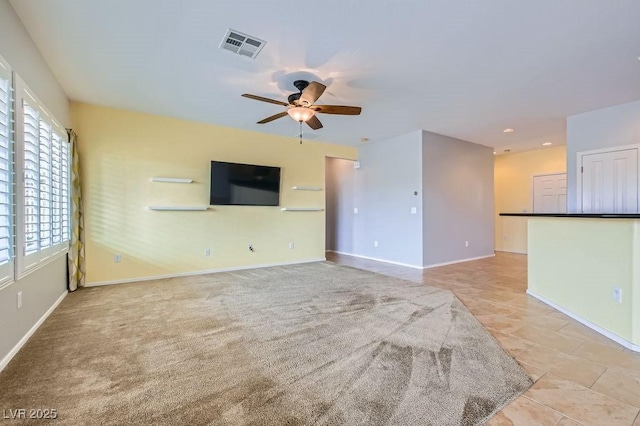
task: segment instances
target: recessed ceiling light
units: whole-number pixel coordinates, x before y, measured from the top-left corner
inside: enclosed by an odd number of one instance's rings
[[[496,155],[496,151],[493,151],[493,154]]]
[[[509,133],[514,132],[514,129],[512,128],[507,128],[502,131],[505,133]]]
[[[548,146],[553,144],[550,142],[546,142],[541,144],[544,146]]]

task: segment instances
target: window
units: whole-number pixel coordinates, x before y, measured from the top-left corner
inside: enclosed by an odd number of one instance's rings
[[[59,254],[67,251],[69,238],[69,157],[70,153],[66,130],[59,125],[16,74],[16,97],[18,108],[16,116],[16,163],[23,174],[16,184],[17,202],[17,244],[19,248],[17,258],[17,276],[20,277],[40,264]]]
[[[28,88],[18,75],[12,72],[8,63],[0,55],[0,288],[20,278],[40,265],[68,251],[70,232],[70,150],[66,132]]]
[[[13,211],[12,194],[13,190],[12,167],[13,158],[12,153],[13,128],[12,117],[12,97],[11,70],[7,63],[0,56],[0,287],[13,279]]]

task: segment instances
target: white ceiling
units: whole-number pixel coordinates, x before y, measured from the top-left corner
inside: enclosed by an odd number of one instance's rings
[[[640,99],[640,0],[545,0],[527,1],[499,0],[482,1],[464,0],[289,1],[141,0],[10,0],[70,99],[79,101],[288,136],[298,133],[298,124],[288,117],[261,126],[254,122],[281,111],[281,107],[239,97],[244,92],[283,100],[295,90],[292,81],[305,76],[325,83],[329,87],[318,103],[363,106],[363,115],[356,117],[318,115],[326,127],[314,133],[318,140],[359,146],[362,137],[375,141],[422,129],[514,152],[541,147],[542,142],[565,143],[565,116]],[[268,41],[256,60],[247,59],[218,48],[227,27]],[[506,127],[516,128],[510,135],[501,132]]]

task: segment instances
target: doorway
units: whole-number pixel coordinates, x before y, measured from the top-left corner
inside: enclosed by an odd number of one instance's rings
[[[355,182],[355,161],[331,157],[325,157],[325,202],[326,210],[325,218],[326,222],[325,227],[325,250],[345,254],[351,254],[355,251],[353,246],[354,224]]]

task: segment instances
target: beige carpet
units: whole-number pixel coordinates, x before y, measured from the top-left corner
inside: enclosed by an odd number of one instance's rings
[[[479,425],[530,386],[531,380],[449,291],[324,262],[84,289],[69,295],[0,375],[0,410],[23,408],[56,408],[60,424],[93,424],[336,425]]]

